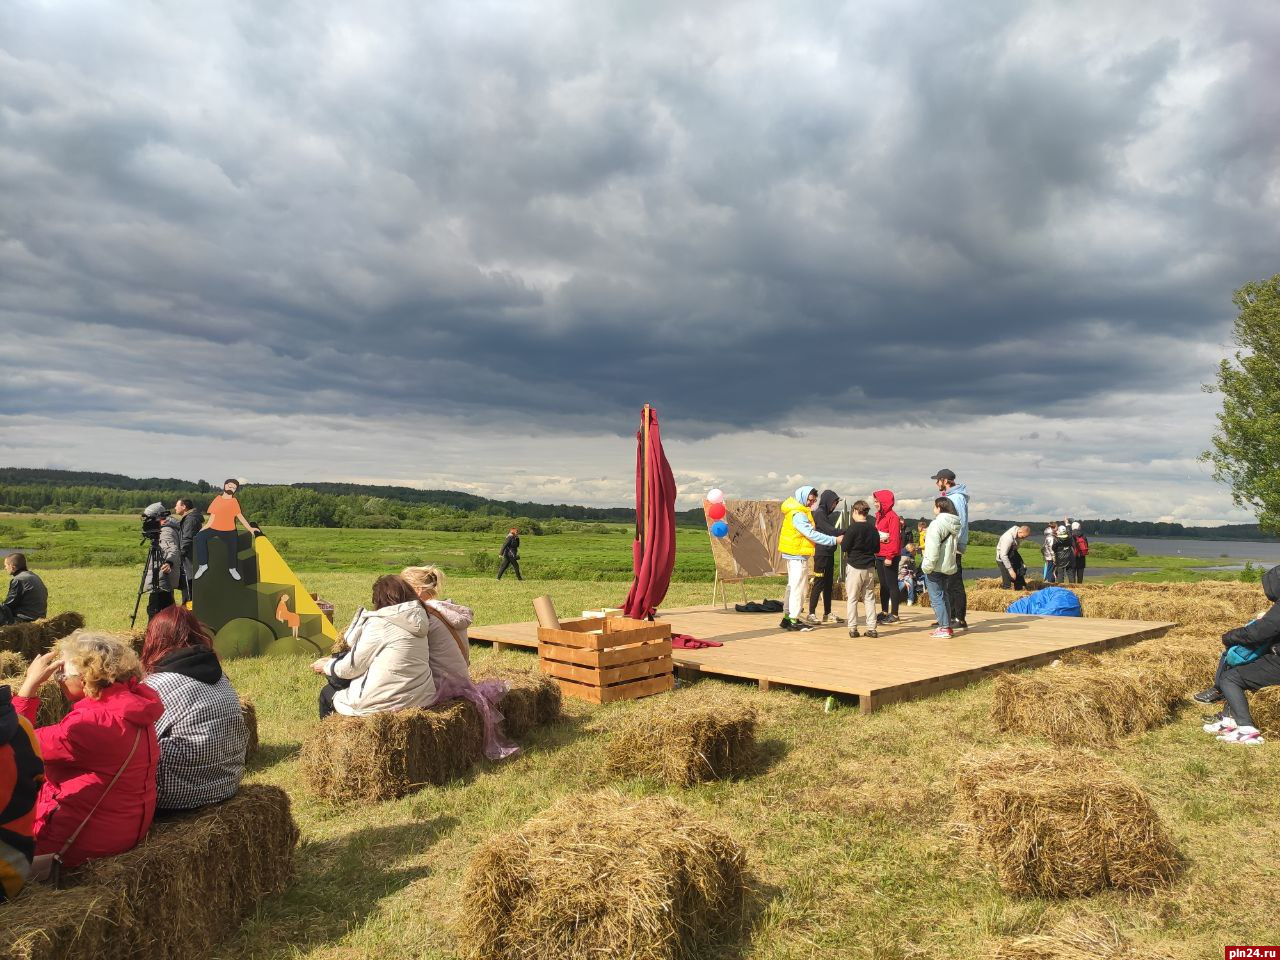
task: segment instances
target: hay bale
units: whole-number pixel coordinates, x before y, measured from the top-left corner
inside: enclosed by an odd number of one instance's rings
[[[0,905],[0,957],[4,960],[82,960],[107,956],[114,941],[129,924],[132,915],[123,890],[97,887],[83,887],[57,891],[45,885],[29,884],[14,901]]]
[[[62,720],[70,710],[72,705],[58,681],[50,679],[39,687],[38,694],[40,699],[35,726],[39,727],[56,724]],[[0,685],[8,685],[15,695],[25,677],[25,667],[23,672],[7,678],[0,678]]]
[[[1266,688],[1248,694],[1250,711],[1252,713],[1255,725],[1267,737],[1280,738],[1280,686]]]
[[[1133,662],[1117,661],[1096,665],[1089,662],[1074,666],[1065,664],[1050,671],[998,674],[993,689],[992,718],[1000,731],[1044,737],[1059,745],[1109,746],[1119,739],[1165,723],[1186,691],[1186,680],[1175,664],[1164,662]]]
[[[473,671],[473,679],[477,682],[494,679],[505,681],[510,686],[499,702],[498,707],[504,718],[503,729],[508,737],[519,740],[535,727],[550,725],[562,717],[562,695],[558,683],[539,672],[486,665]]]
[[[246,763],[252,760],[258,751],[259,743],[258,725],[255,705],[252,701],[240,695],[241,714],[245,724],[247,734]]]
[[[460,955],[471,960],[529,960],[546,957],[561,960],[598,960],[607,956],[642,960],[688,960],[705,955],[740,932],[745,914],[747,861],[744,852],[733,839],[696,817],[691,810],[667,797],[629,798],[611,790],[567,797],[516,830],[489,838],[473,855],[463,882],[460,916]]]
[[[1072,751],[1014,749],[962,761],[957,782],[958,810],[970,838],[984,860],[994,868],[1002,887],[1011,894],[1056,897],[1088,895],[1108,888],[1148,892],[1174,878],[1181,862],[1159,819],[1143,792],[1117,769],[1088,754]]]
[[[756,762],[756,734],[757,714],[754,708],[727,693],[697,691],[687,699],[676,697],[666,699],[659,709],[636,711],[614,731],[605,749],[606,770],[612,777],[651,776],[673,786],[686,787],[698,782],[733,778],[749,772]]]
[[[44,634],[45,650],[51,648],[54,643],[76,631],[85,628],[85,619],[83,615],[77,612],[64,612],[36,622],[40,624]]]
[[[313,727],[304,739],[301,752],[302,777],[312,793],[331,802],[378,801],[400,798],[426,785],[442,785],[469,772],[476,760],[483,755],[483,728],[478,712],[466,701],[451,701],[438,707],[379,713],[362,717],[330,715]]]
[[[288,880],[293,849],[300,835],[291,815],[288,795],[278,787],[248,784],[229,801],[173,818],[157,819],[146,841],[130,852],[88,864],[68,875],[69,890],[34,885],[11,904],[0,906],[0,957],[28,960],[69,957],[92,957],[96,960],[155,960],[208,957],[217,941],[235,931],[264,895],[283,889]]]
[[[1074,915],[1066,918],[1033,935],[1005,939],[996,946],[992,953],[993,960],[1154,960],[1154,955],[1134,949],[1106,917],[1087,915]]]
[[[0,677],[15,678],[24,677],[30,665],[30,661],[20,653],[10,650],[0,650]],[[10,685],[15,683],[11,680],[7,680]]]
[[[26,623],[16,623],[0,627],[0,650],[9,650],[19,653],[29,661],[50,649],[55,642],[83,627],[85,623],[84,616],[76,612],[64,612],[51,617]]]
[[[13,651],[20,654],[29,661],[46,651],[48,647],[45,641],[45,633],[40,621],[25,623],[16,623],[0,627],[0,649]]]

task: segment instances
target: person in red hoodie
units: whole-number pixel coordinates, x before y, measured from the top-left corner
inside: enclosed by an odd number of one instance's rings
[[[116,855],[133,848],[145,838],[155,813],[159,748],[154,724],[165,712],[157,692],[140,683],[141,665],[128,642],[106,634],[78,630],[32,663],[12,704],[18,713],[34,723],[40,702],[39,687],[58,673],[72,708],[59,723],[38,727],[34,730],[44,759],[46,777],[36,805],[34,879],[47,875],[56,854],[67,868],[94,859]]]
[[[891,490],[878,490],[872,493],[878,507],[875,525],[879,533],[881,544],[876,560],[876,568],[879,582],[881,611],[878,623],[895,623],[899,621],[898,566],[902,550],[900,516],[894,511],[895,497]]]

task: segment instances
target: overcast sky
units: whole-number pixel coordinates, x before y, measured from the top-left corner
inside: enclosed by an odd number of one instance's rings
[[[456,488],[506,498],[625,505],[633,495],[634,435],[641,402],[656,405],[686,507],[714,484],[734,496],[783,496],[803,480],[853,496],[888,485],[913,509],[933,491],[928,476],[945,465],[969,483],[977,516],[1094,515],[1249,522],[1197,461],[1211,434],[1218,399],[1200,391],[1229,347],[1233,288],[1280,271],[1280,6],[1272,2],[823,2],[257,3],[7,3],[0,11],[0,463],[250,481],[348,480]]]

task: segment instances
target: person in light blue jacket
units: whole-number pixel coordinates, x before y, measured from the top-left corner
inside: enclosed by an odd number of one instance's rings
[[[943,468],[930,478],[935,481],[938,491],[953,502],[961,525],[957,538],[957,570],[948,582],[948,606],[952,621],[952,628],[967,629],[967,598],[964,585],[962,556],[969,539],[969,497],[965,485],[956,483],[956,475],[952,470]]]

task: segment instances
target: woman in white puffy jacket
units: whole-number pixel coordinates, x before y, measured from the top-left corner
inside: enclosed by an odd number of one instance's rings
[[[333,712],[354,716],[433,705],[439,697],[431,662],[429,633],[432,619],[411,586],[402,577],[390,575],[378,578],[373,585],[372,611],[360,610],[344,634],[347,650],[338,656],[322,658],[313,664],[313,669],[330,680],[320,694],[320,716],[324,717]]]

